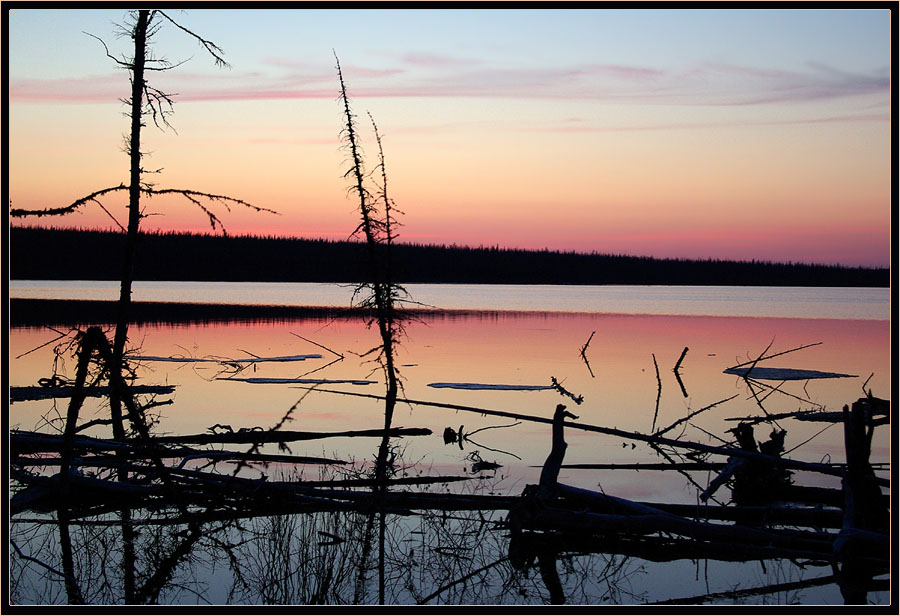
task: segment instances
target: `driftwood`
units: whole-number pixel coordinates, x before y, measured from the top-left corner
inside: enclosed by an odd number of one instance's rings
[[[835,545],[835,552],[842,561],[839,584],[846,604],[865,604],[867,588],[873,577],[887,569],[871,562],[868,556],[874,549],[882,548],[887,549],[887,535],[890,525],[889,508],[884,502],[869,460],[874,425],[872,419],[875,408],[882,405],[864,397],[853,404],[852,408],[845,405],[843,411],[845,417],[844,430],[847,470],[843,479],[844,503],[844,516],[842,529]],[[886,541],[879,546],[879,541]]]
[[[543,466],[540,478],[540,498],[548,498],[555,488],[559,472],[567,447],[563,432],[565,417],[577,419],[575,415],[569,413],[564,405],[558,404],[554,413],[552,433],[552,448]]]
[[[867,592],[878,585],[873,578],[890,570],[889,509],[868,459],[876,404],[863,398],[844,410],[847,460],[844,477],[843,512],[834,509],[820,519],[792,508],[778,508],[779,515],[791,511],[787,517],[733,517],[735,524],[719,524],[705,521],[723,512],[769,512],[769,506],[695,508],[682,505],[680,513],[667,506],[655,506],[556,483],[565,447],[563,436],[563,405],[559,405],[554,415],[552,447],[542,473],[540,486],[527,486],[518,505],[510,510],[508,521],[511,529],[510,560],[517,569],[533,565],[536,559],[552,599],[558,594],[555,558],[564,551],[616,553],[657,561],[687,558],[745,561],[751,559],[805,559],[840,567],[840,573],[827,583],[838,582],[847,603],[865,603]],[[784,468],[776,463],[783,448],[784,430],[773,430],[769,441],[756,443],[751,425],[742,424],[733,430],[743,452],[762,452],[766,457],[733,456],[700,499],[705,500],[719,487],[734,476],[736,502],[755,502],[768,496],[768,502],[802,487],[789,485]],[[821,528],[841,528],[839,533],[823,532]],[[793,528],[780,528],[778,524],[790,524]],[[736,492],[740,485],[744,496]]]
[[[328,458],[274,454],[265,454],[248,452],[214,451],[205,451],[192,449],[175,449],[166,451],[161,454],[163,459],[182,458],[182,467],[188,460],[205,459],[216,461],[232,461],[241,460],[250,462],[298,464],[346,465],[347,461]],[[122,459],[143,459],[146,453],[138,449],[121,451],[115,456],[91,455],[77,457],[77,463],[79,467],[93,467],[112,468],[125,464]],[[61,465],[61,458],[17,456],[13,461],[16,465],[48,467]]]
[[[388,430],[380,429],[325,432],[289,431],[283,430],[274,431],[252,430],[211,434],[200,434],[176,436],[161,436],[154,439],[158,444],[183,443],[208,444],[213,443],[278,443],[338,437],[386,437],[423,436],[432,435],[432,430],[425,428],[392,428]]]
[[[572,469],[595,470],[609,470],[662,471],[672,470],[695,471],[717,471],[723,469],[726,463],[716,462],[687,462],[683,463],[584,463],[562,464],[560,468]]]
[[[703,453],[741,457],[778,464],[788,469],[811,471],[833,476],[843,476],[843,471],[826,464],[807,462],[762,454],[758,452],[742,450],[738,448],[713,446],[685,440],[646,435],[638,432],[574,422],[563,422],[566,427],[585,431],[594,432],[657,445],[696,451]],[[415,405],[449,409],[480,414],[506,417],[525,421],[552,424],[553,420],[549,418],[512,412],[494,410],[476,407],[403,398],[397,397],[397,402]],[[384,396],[373,394],[314,388],[300,388],[312,391],[383,400]],[[879,485],[890,486],[889,480],[882,478],[875,478]]]
[[[741,421],[749,423],[756,423],[779,419],[784,419],[788,418],[802,421],[836,423],[842,423],[846,420],[843,411],[801,410],[797,411],[777,414],[771,414],[765,417],[759,416],[726,418],[725,421]],[[890,424],[890,401],[870,396],[864,399],[869,400],[871,418],[869,420],[874,426]]]
[[[73,386],[64,385],[55,387],[33,386],[24,386],[10,387],[10,402],[37,401],[37,400],[71,398],[75,389]],[[128,388],[134,394],[172,394],[175,390],[175,385],[133,385]],[[87,397],[108,397],[112,390],[109,386],[93,386],[84,388],[83,395]]]

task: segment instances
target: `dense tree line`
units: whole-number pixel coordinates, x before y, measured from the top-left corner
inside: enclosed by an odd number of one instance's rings
[[[842,266],[746,261],[664,259],[592,253],[412,244],[394,245],[394,277],[398,282],[544,284],[613,284],[811,286],[890,286],[888,268],[854,268]],[[364,250],[359,242],[279,237],[237,236],[231,237],[169,232],[142,234],[134,273],[137,280],[357,282],[365,278]],[[10,278],[15,279],[55,279],[116,280],[121,268],[115,256],[122,253],[123,234],[110,231],[55,229],[34,227],[11,227],[10,232]]]

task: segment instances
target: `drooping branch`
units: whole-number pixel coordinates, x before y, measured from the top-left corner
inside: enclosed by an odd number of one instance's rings
[[[168,195],[176,195],[184,197],[204,212],[209,219],[211,227],[215,230],[217,226],[225,233],[225,228],[222,222],[215,213],[202,203],[201,199],[217,202],[223,205],[227,211],[231,211],[229,204],[239,205],[255,211],[280,215],[277,211],[257,206],[238,198],[188,189],[158,189],[150,187],[145,187],[141,191],[149,197]]]
[[[119,185],[102,189],[80,198],[76,200],[69,205],[57,208],[51,208],[40,210],[10,209],[10,217],[23,217],[34,216],[38,217],[49,216],[63,215],[71,213],[88,203],[92,202],[99,203],[98,198],[104,195],[115,192],[129,189],[124,183]]]
[[[211,209],[202,203],[202,199],[220,203],[230,212],[229,204],[242,206],[257,212],[281,215],[278,211],[254,205],[242,199],[197,190],[168,188],[161,189],[144,186],[139,189],[140,193],[150,197],[170,195],[179,195],[189,200],[207,215],[213,229],[220,228],[225,231],[222,221]],[[112,217],[99,198],[112,193],[129,190],[130,186],[123,184],[119,185],[102,189],[80,198],[68,205],[62,207],[37,210],[31,210],[18,208],[10,210],[10,216],[18,218],[52,216],[69,214],[92,202],[96,204],[113,219],[124,232],[125,228]]]
[[[155,11],[178,28],[192,37],[197,40],[214,59],[216,66],[224,68],[230,67],[227,61],[223,58],[224,52],[220,47],[211,41],[200,36],[191,30],[181,25],[162,10]]]

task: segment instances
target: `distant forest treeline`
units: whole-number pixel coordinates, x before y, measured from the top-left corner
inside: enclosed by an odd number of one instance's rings
[[[394,276],[399,283],[611,284],[889,287],[889,269],[746,261],[663,259],[590,253],[412,244],[394,245]],[[249,236],[216,236],[187,233],[150,233],[141,235],[134,273],[136,280],[356,282],[362,279],[364,251],[360,242]],[[119,280],[124,234],[106,231],[11,227],[9,245],[11,279]]]

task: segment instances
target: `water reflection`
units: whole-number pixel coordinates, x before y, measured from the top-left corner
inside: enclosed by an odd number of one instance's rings
[[[610,537],[592,543],[525,532],[511,562],[504,498],[517,497],[526,484],[535,484],[550,447],[549,425],[509,421],[445,408],[397,403],[393,426],[427,428],[432,435],[393,440],[383,451],[395,480],[428,476],[471,477],[468,481],[391,488],[376,508],[371,497],[347,496],[348,488],[333,487],[332,502],[313,504],[308,494],[276,507],[268,494],[251,515],[237,502],[194,504],[202,532],[194,534],[178,512],[146,509],[136,500],[129,522],[90,504],[67,521],[75,575],[86,602],[121,603],[130,584],[145,598],[162,602],[263,603],[543,603],[563,599],[574,604],[637,603],[705,595],[707,586],[722,594],[738,585],[746,592],[712,601],[790,601],[840,603],[834,584],[810,581],[830,575],[830,568],[809,562],[805,570],[778,559],[763,571],[757,563],[739,563],[709,571],[701,563],[728,559],[673,542],[663,554],[644,543],[612,546]],[[404,378],[403,397],[549,417],[556,404],[576,404],[551,386],[554,380],[584,403],[576,407],[581,422],[647,433],[670,425],[718,400],[729,400],[672,429],[681,438],[715,444],[735,425],[727,419],[761,412],[744,380],[722,373],[725,368],[757,357],[770,342],[774,351],[822,342],[769,365],[854,374],[854,378],[787,383],[765,400],[767,411],[780,414],[818,405],[833,411],[862,396],[862,384],[885,398],[891,390],[888,321],[494,312],[490,313],[421,313],[409,322],[396,356]],[[174,405],[157,408],[159,434],[198,434],[217,424],[239,429],[268,429],[292,410],[286,429],[325,432],[384,428],[384,402],[369,398],[338,396],[283,383],[216,380],[234,359],[320,355],[295,362],[247,362],[239,373],[265,379],[372,380],[373,367],[363,355],[372,345],[373,332],[355,314],[331,313],[312,317],[200,324],[142,324],[131,327],[131,339],[142,357],[218,358],[221,362],[135,362],[139,383],[175,385]],[[569,485],[647,502],[695,504],[711,474],[574,468],[600,463],[664,462],[651,448],[617,438],[567,430],[568,451],[558,480]],[[16,603],[66,603],[60,540],[53,515],[22,511],[10,528],[21,557],[11,559],[11,595]],[[348,460],[352,466],[248,461],[241,476],[330,481],[371,478],[379,442],[368,438],[340,437],[287,444],[291,455]],[[33,385],[53,371],[52,345],[27,353],[57,336],[44,328],[13,329],[9,347],[10,385]],[[843,460],[843,432],[792,421],[784,445],[802,460]],[[16,402],[10,407],[10,427],[62,431],[64,410],[56,400]],[[503,384],[549,387],[533,391],[434,389],[432,382]],[[204,460],[185,463],[184,472],[234,471],[235,463]],[[134,543],[136,580],[122,578],[121,555],[129,541]],[[889,460],[890,438],[877,430],[872,452],[875,461]],[[379,397],[385,390],[377,384],[328,386]],[[109,415],[104,402],[87,400],[84,421]],[[839,479],[799,472],[805,483],[839,488]],[[74,374],[74,359],[61,355],[54,371],[69,378]],[[402,500],[408,492],[433,494],[434,507]],[[475,457],[499,465],[490,472],[470,472]],[[84,436],[108,437],[105,425],[84,429]],[[673,369],[687,346],[680,368],[686,397]],[[181,481],[187,487],[205,478],[187,473]],[[260,446],[259,453],[278,454],[278,444]],[[183,553],[173,568],[164,555]],[[591,342],[584,362],[580,352],[593,331]],[[490,508],[474,497],[496,498]],[[448,426],[457,437],[444,444]],[[754,594],[753,586],[776,588]]]

